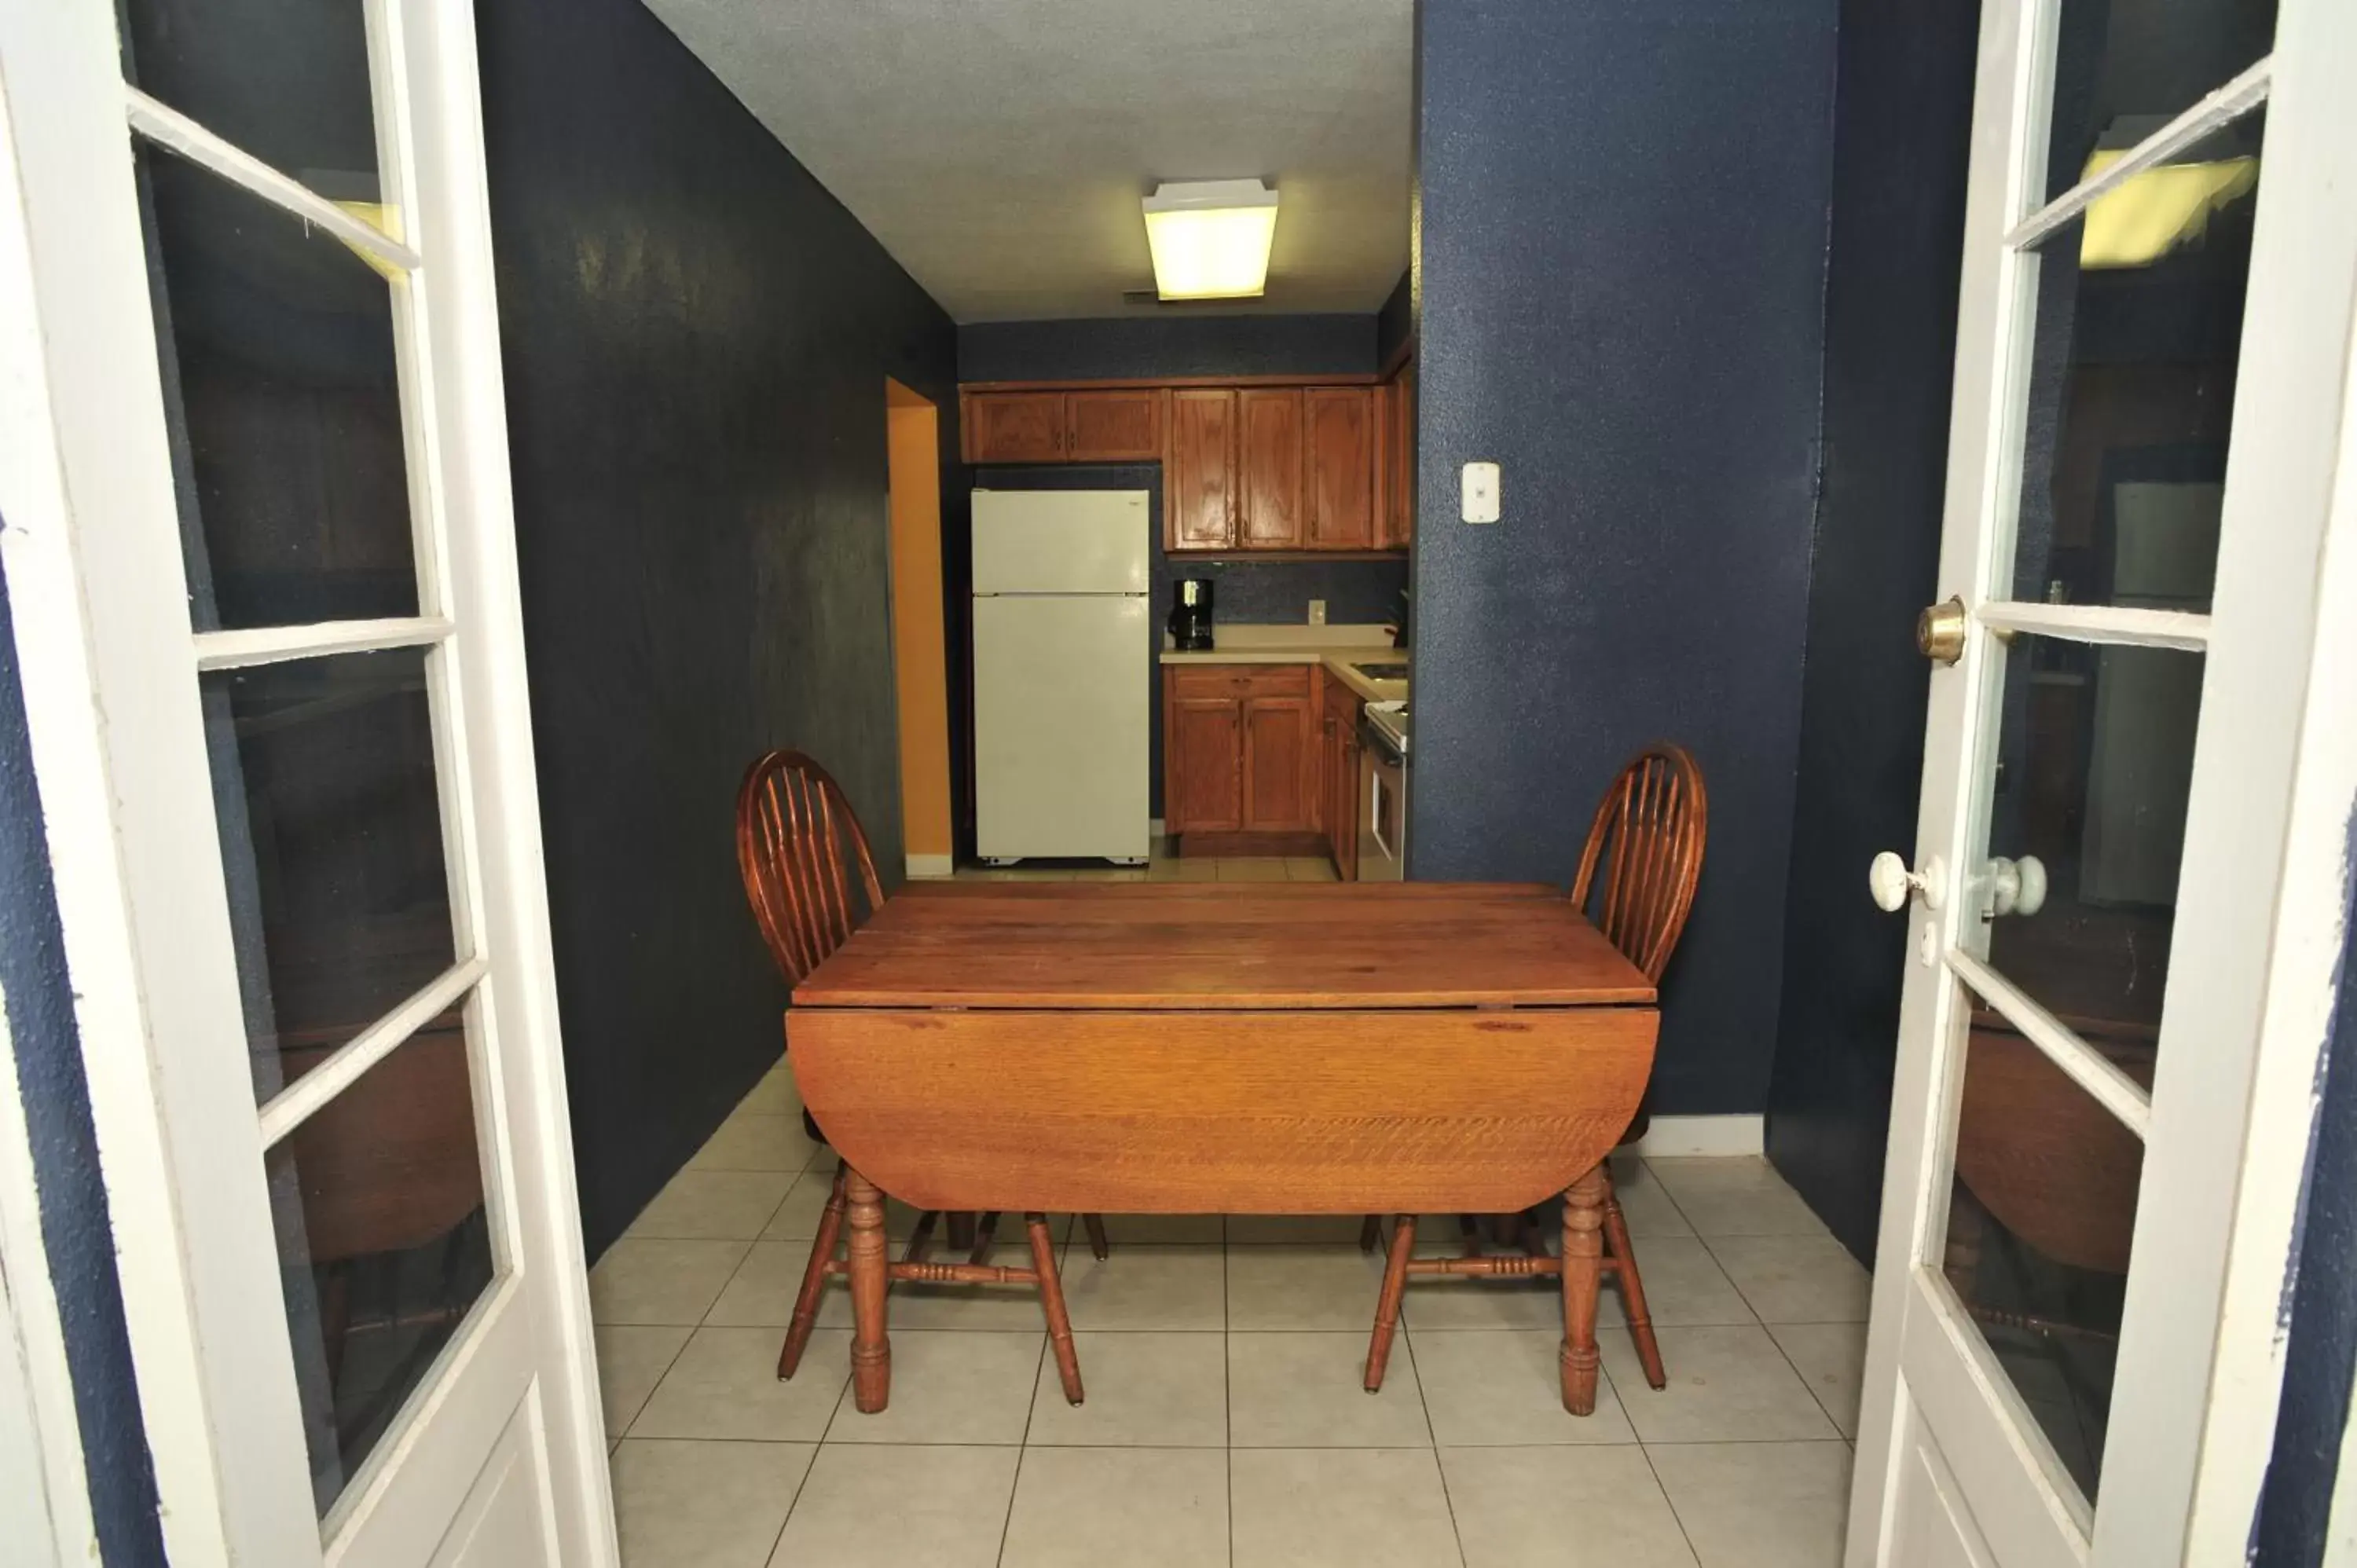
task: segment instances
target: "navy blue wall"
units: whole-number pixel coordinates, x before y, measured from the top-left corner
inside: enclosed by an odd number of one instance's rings
[[[1281,375],[1367,374],[1376,370],[1374,317],[1366,314],[1205,316],[1177,306],[1177,314],[1130,317],[968,324],[958,328],[958,377],[964,381]]]
[[[2317,1568],[2322,1563],[2357,1361],[2357,984],[2352,984],[2352,958],[2357,958],[2357,886],[2343,914],[2344,946],[2335,976],[2336,998],[2314,1126],[2292,1287],[2282,1403],[2254,1540],[2257,1568]],[[2357,814],[2353,814],[2342,864],[2357,865]]]
[[[784,988],[754,932],[734,865],[732,800],[742,768],[765,747],[794,744],[820,757],[845,787],[890,879],[902,865],[888,583],[885,384],[890,375],[940,403],[949,498],[955,504],[955,331],[952,322],[859,225],[638,0],[480,0],[478,11],[523,601],[559,986],[587,1241],[595,1256],[779,1055]]]
[[[155,1483],[127,1339],[107,1198],[102,1179],[27,729],[5,581],[0,578],[0,986],[14,1057],[16,1082],[0,1090],[21,1095],[40,1208],[41,1230],[62,1327],[101,1559],[112,1568],[164,1564]]]
[[[1809,598],[1791,869],[1784,894],[1785,951],[1767,1133],[1770,1156],[1856,1254],[1873,1257],[1905,954],[1906,920],[1881,913],[1865,896],[1864,867],[1883,848],[1907,853],[1914,842],[1929,669],[1911,640],[1915,613],[1935,596],[1978,8],[1977,0],[1845,0],[1842,9],[1825,316],[1824,465]]]
[[[1404,273],[1377,315],[1376,332],[1376,354],[1379,367],[1388,367],[1394,353],[1407,342],[1414,330],[1413,273],[1412,269]]]
[[[1408,854],[1416,877],[1570,877],[1595,800],[1630,752],[1658,736],[1687,745],[1708,778],[1711,837],[1694,917],[1669,977],[1652,1105],[1662,1112],[1759,1112],[1765,1105],[1775,1026],[1813,497],[1835,15],[1835,0],[1668,0],[1641,7],[1570,5],[1556,0],[1454,0],[1419,6],[1419,519],[1415,565],[1416,742]],[[1493,527],[1458,522],[1459,465],[1476,458],[1501,463],[1504,521]]]

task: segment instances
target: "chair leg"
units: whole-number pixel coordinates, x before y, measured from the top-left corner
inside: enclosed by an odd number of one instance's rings
[[[1461,1252],[1467,1258],[1477,1258],[1483,1255],[1483,1243],[1479,1221],[1474,1215],[1460,1213],[1458,1217]]]
[[[969,1249],[968,1261],[975,1264],[985,1263],[994,1246],[999,1216],[998,1211],[985,1211],[979,1216],[974,1229],[974,1236]]]
[[[1624,1218],[1608,1177],[1603,1225],[1604,1244],[1617,1262],[1614,1271],[1622,1294],[1627,1325],[1633,1338],[1648,1384],[1656,1391],[1666,1387],[1666,1375]]]
[[[1081,1216],[1088,1239],[1092,1256],[1101,1261],[1109,1258],[1109,1243],[1102,1217],[1092,1212]]]
[[[1053,1249],[1043,1213],[1028,1213],[1026,1223],[1044,1316],[1064,1395],[1069,1403],[1077,1406],[1083,1402],[1084,1393],[1077,1359],[1077,1355]]]
[[[940,1211],[928,1210],[920,1212],[904,1246],[901,1259],[905,1262],[921,1262],[929,1249],[933,1231],[941,1217]]]
[[[947,1244],[952,1252],[969,1253],[974,1244],[976,1227],[975,1216],[972,1212],[960,1211],[949,1213],[947,1219]]]
[[[1408,1263],[1414,1244],[1415,1216],[1403,1213],[1398,1219],[1392,1234],[1382,1290],[1364,1372],[1363,1388],[1372,1394],[1381,1391],[1397,1324]]]
[[[1363,1252],[1372,1253],[1381,1240],[1380,1220],[1378,1215],[1369,1214],[1363,1218],[1359,1241],[1360,1250]]]
[[[824,1206],[779,1360],[778,1376],[780,1381],[793,1377],[817,1316],[826,1277],[826,1265],[833,1258],[844,1223],[846,1204],[845,1166],[839,1161],[828,1200]]]

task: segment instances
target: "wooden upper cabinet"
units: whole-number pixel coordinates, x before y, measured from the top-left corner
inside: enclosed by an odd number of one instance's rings
[[[1243,390],[1238,393],[1242,507],[1239,543],[1260,549],[1300,549],[1308,542],[1303,509],[1304,395],[1298,388]]]
[[[1236,542],[1236,392],[1224,389],[1176,389],[1170,393],[1164,489],[1166,549],[1176,551],[1232,548]]]
[[[1375,544],[1377,448],[1376,402],[1373,388],[1311,388],[1303,394],[1308,433],[1308,541],[1318,548],[1368,549]]]
[[[1161,462],[1164,469],[1164,548],[1175,553],[1368,551],[1405,547],[1413,514],[1413,363],[1400,376],[1378,385],[1288,384],[1270,381],[1243,385],[1015,382],[980,383],[961,391],[962,449],[973,465]]]
[[[1066,427],[1066,394],[1059,392],[974,392],[963,398],[965,460],[970,463],[1041,463],[1065,460]]]
[[[1165,392],[1159,388],[1078,391],[1066,393],[1063,460],[1073,462],[1156,461],[1163,456],[1161,422]]]
[[[1415,365],[1412,359],[1405,362],[1383,389],[1382,501],[1377,543],[1382,548],[1404,548],[1411,542],[1416,501],[1415,447]]]

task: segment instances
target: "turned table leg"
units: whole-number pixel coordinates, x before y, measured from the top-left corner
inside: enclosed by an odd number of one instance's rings
[[[1574,1415],[1591,1415],[1595,1407],[1599,1357],[1595,1333],[1601,1273],[1601,1240],[1602,1208],[1608,1188],[1601,1163],[1578,1178],[1566,1191],[1563,1220],[1561,1271],[1565,1328],[1560,1355],[1562,1392],[1565,1408]]]
[[[889,1395],[890,1355],[887,1326],[888,1263],[882,1193],[856,1169],[845,1165],[849,1231],[848,1271],[855,1320],[851,1361],[856,1408],[863,1413],[884,1411]]]

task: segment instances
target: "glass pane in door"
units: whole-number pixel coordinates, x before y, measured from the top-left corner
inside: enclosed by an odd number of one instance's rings
[[[150,214],[150,264],[156,280],[159,351],[172,431],[193,622],[199,631],[413,615],[420,611],[391,286],[371,262],[328,233],[194,165],[145,146],[138,153]]]
[[[1966,992],[1971,1009],[1951,1197],[1940,1268],[2070,1475],[2090,1499],[2097,1493],[2144,1151],[2141,1141],[1978,996]],[[2090,1041],[2102,1055],[2149,1089],[2153,1058],[2150,1039],[2129,1036]]]
[[[333,199],[377,199],[378,142],[372,106],[366,4],[356,0],[120,0],[125,80],[250,154]]]
[[[219,824],[257,1100],[264,1101],[452,965],[456,958],[425,650],[406,649],[326,657],[206,673],[201,682]]]
[[[1988,855],[2037,863],[2044,883],[2042,902],[2015,896],[2012,912],[1985,918],[1980,929],[1989,963],[2084,1037],[2157,1039],[2169,968],[2204,663],[2201,654],[2018,635],[2007,649],[1997,761],[1991,784]]]
[[[387,1433],[498,1272],[478,1142],[468,1034],[463,1010],[453,1009],[403,1044],[270,1150],[266,1165],[317,1508],[323,1516]]]
[[[2206,612],[2210,606],[2260,168],[2264,113],[2254,113],[2096,201],[2087,213],[2045,238],[2036,252],[2037,292],[2012,598]]]
[[[2103,150],[2132,147],[2264,57],[2273,45],[2276,0],[2061,0],[2055,46],[2054,86],[2050,130],[2049,199],[2058,197],[2086,177],[2088,159]]]

